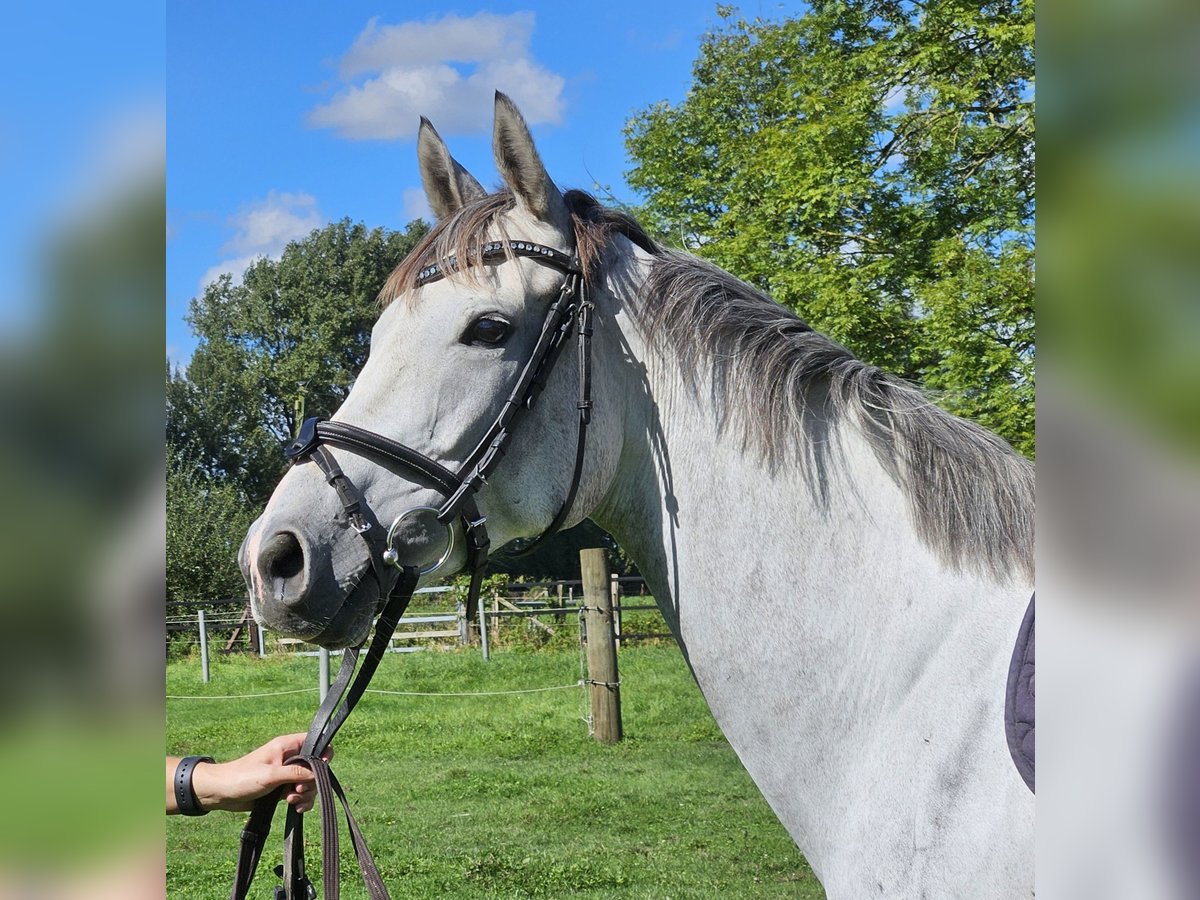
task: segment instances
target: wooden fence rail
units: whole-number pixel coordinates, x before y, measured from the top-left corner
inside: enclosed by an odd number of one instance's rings
[[[481,602],[476,620],[468,621],[464,603],[459,599],[454,612],[433,612],[403,617],[389,644],[389,652],[410,652],[427,648],[433,642],[482,645],[486,659],[491,654],[488,645],[505,636],[497,630],[503,621],[524,619],[545,635],[555,637],[559,628],[579,621],[580,643],[587,644],[587,624],[583,620],[593,606],[605,608],[604,627],[611,629],[614,651],[624,642],[673,638],[668,632],[622,631],[623,613],[658,610],[654,603],[628,602],[646,594],[641,578],[609,577],[606,572],[603,604],[585,600],[584,581],[570,581],[508,584],[493,591],[490,603]],[[321,651],[302,641],[268,634],[249,617],[249,603],[245,597],[214,601],[174,601],[167,603],[165,622],[169,650],[178,644],[183,632],[196,637],[183,642],[200,649],[205,680],[210,676],[209,655],[214,646],[222,653],[249,652],[265,657],[271,650],[316,657]],[[429,587],[415,592],[424,595],[454,593],[453,587]],[[595,677],[598,682],[615,681],[606,677]],[[591,588],[599,591],[598,580]]]

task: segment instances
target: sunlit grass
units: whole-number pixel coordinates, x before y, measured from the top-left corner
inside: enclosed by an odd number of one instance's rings
[[[393,897],[633,897],[638,898],[823,897],[817,881],[721,736],[675,647],[645,647],[620,651],[625,742],[605,747],[588,737],[581,688],[530,694],[463,698],[367,695],[336,740],[335,765]],[[311,687],[311,693],[232,700],[167,700],[167,752],[234,757],[278,733],[304,730],[316,703],[317,661],[310,657],[260,659],[238,657],[215,660],[210,684],[200,685],[199,663],[190,659],[168,665],[167,695],[247,694]],[[581,673],[577,650],[499,651],[485,664],[476,650],[388,655],[372,687],[400,691],[500,691],[575,684]],[[201,819],[170,818],[167,831],[168,892],[173,897],[226,898],[243,816],[217,813]],[[276,825],[255,888],[265,894],[281,852],[281,824]],[[348,840],[342,839],[344,897],[364,897]],[[318,867],[317,819],[308,817],[309,868]]]

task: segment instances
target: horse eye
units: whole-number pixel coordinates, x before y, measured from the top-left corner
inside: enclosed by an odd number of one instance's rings
[[[468,329],[463,338],[464,343],[498,344],[507,336],[509,329],[509,323],[501,319],[485,316],[475,321]]]

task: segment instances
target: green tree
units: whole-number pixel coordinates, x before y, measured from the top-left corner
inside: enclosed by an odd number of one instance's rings
[[[168,445],[166,483],[166,601],[215,601],[243,595],[244,587],[236,556],[239,544],[256,515],[233,484],[209,478]]]
[[[332,414],[342,403],[367,356],[371,328],[377,316],[376,295],[389,274],[425,233],[428,226],[417,220],[400,233],[341,220],[289,244],[278,261],[263,258],[250,265],[239,284],[227,275],[208,285],[202,295],[192,300],[189,321],[200,342],[185,372],[167,372],[168,441],[202,474],[232,484],[253,504],[265,502],[282,472],[281,446],[294,432],[300,416]]]
[[[975,3],[901,0],[814,0],[808,15],[784,21],[744,20],[731,7],[718,7],[723,23],[703,38],[689,95],[676,106],[661,102],[631,119],[625,135],[634,166],[628,181],[646,197],[642,217],[667,240],[685,246],[761,288],[870,362],[927,386],[946,407],[996,429],[1027,454],[1033,451],[1033,6],[1026,0]]]

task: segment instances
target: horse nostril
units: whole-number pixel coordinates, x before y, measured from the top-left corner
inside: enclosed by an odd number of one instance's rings
[[[304,566],[304,554],[303,549],[296,535],[290,532],[279,532],[271,537],[265,544],[260,554],[260,569],[271,579],[291,580],[302,573]]]

